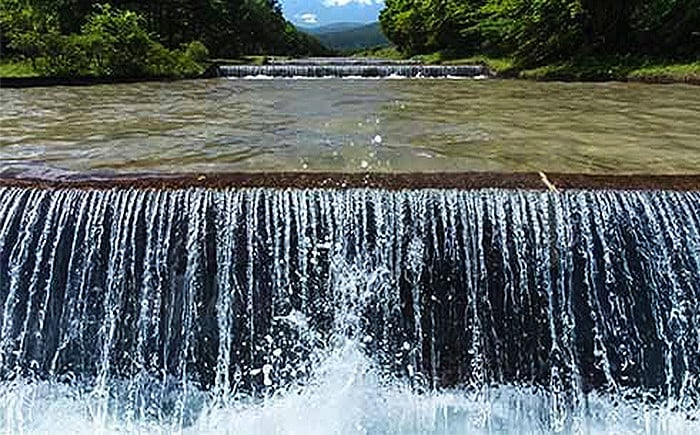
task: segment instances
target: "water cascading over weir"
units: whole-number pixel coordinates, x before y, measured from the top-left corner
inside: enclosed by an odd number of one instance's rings
[[[225,77],[236,78],[259,77],[290,78],[433,78],[478,78],[487,77],[494,74],[485,66],[479,65],[424,65],[410,61],[390,61],[377,59],[327,58],[304,59],[271,61],[264,65],[223,65],[218,67],[218,74]]]
[[[226,423],[229,433],[274,432],[299,418],[318,418],[331,433],[448,433],[519,428],[529,432],[612,430],[632,426],[654,433],[671,429],[664,413],[687,424],[698,414],[700,247],[700,196],[696,180],[656,179],[649,185],[667,187],[659,191],[632,179],[607,185],[603,179],[553,179],[561,191],[549,192],[536,176],[491,177],[450,175],[256,175],[65,182],[5,180],[0,188],[0,373],[3,397],[0,424],[9,431],[41,429],[42,399],[61,397],[94,425],[208,430],[202,421]],[[343,415],[338,397],[367,404],[360,415]],[[278,415],[290,395],[298,403],[287,420]],[[328,421],[323,420],[323,407],[338,407]],[[319,412],[303,417],[305,407]],[[234,409],[217,420],[211,416]]]

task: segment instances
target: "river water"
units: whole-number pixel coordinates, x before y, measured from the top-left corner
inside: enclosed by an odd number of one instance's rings
[[[700,433],[700,201],[697,191],[580,191],[546,192],[520,190],[244,189],[233,187],[215,189],[0,187],[0,433],[363,434],[675,434]],[[465,79],[280,79],[224,79],[70,88],[1,90],[0,175],[67,178],[133,174],[229,171],[517,171],[693,174],[700,168],[700,87],[627,84],[575,84]]]
[[[330,79],[308,80],[248,80],[225,79],[63,88],[1,89],[0,173],[53,177],[79,174],[85,176],[118,173],[245,171],[530,171],[614,173],[694,173],[700,165],[700,88],[681,85],[654,86],[618,83],[540,83],[498,80],[378,80]]]

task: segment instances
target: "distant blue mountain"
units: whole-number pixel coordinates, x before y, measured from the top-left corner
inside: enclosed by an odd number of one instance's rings
[[[365,23],[351,22],[341,22],[337,23],[333,23],[319,26],[308,27],[304,26],[296,26],[301,30],[306,33],[314,35],[347,31],[361,27],[366,25]]]
[[[380,46],[388,44],[388,40],[382,32],[380,24],[377,22],[366,24],[351,23],[343,22],[314,27],[297,27],[304,32],[313,35],[323,43],[327,47],[338,50],[350,50]]]
[[[333,23],[361,23],[366,24],[378,21],[379,12],[384,8],[384,0],[280,0],[283,12],[286,18],[297,26],[313,27],[322,26]]]

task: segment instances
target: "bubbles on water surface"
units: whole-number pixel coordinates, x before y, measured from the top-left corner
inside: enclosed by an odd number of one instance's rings
[[[114,390],[123,391],[110,397],[110,411],[106,418],[98,418],[99,399],[77,387],[43,381],[4,383],[0,386],[0,429],[10,433],[120,434],[128,433],[239,434],[301,435],[344,434],[412,435],[491,434],[691,434],[700,431],[698,416],[635,401],[594,394],[587,398],[586,409],[569,411],[562,426],[553,421],[550,413],[552,406],[551,394],[544,390],[523,386],[502,386],[480,391],[455,389],[438,392],[421,392],[383,372],[370,360],[357,343],[345,342],[326,355],[307,384],[290,387],[265,398],[231,400],[223,403],[194,388],[186,398],[172,396],[171,407],[184,400],[185,418],[180,421],[169,420],[167,400],[160,397],[149,418],[130,420],[128,389],[123,385]]]

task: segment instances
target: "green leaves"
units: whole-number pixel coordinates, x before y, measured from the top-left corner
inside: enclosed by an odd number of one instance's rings
[[[169,50],[155,40],[146,28],[146,20],[139,14],[133,11],[117,9],[108,4],[96,5],[94,12],[88,16],[80,32],[66,35],[60,33],[57,26],[44,25],[43,23],[55,23],[54,15],[43,16],[39,10],[31,6],[13,12],[19,17],[31,16],[30,20],[12,27],[10,47],[31,60],[36,71],[41,75],[59,77],[90,76],[129,77],[162,76],[192,76],[200,73],[203,68],[194,60],[193,55],[202,61],[208,54],[206,47],[201,43],[192,43],[183,50]]]
[[[700,0],[431,0],[386,0],[386,7],[379,17],[385,33],[403,53],[410,55],[438,51],[451,51],[462,55],[480,52],[500,56],[513,56],[520,67],[530,67],[584,56],[617,55],[654,55],[668,57],[677,56],[695,58],[700,57]]]
[[[154,42],[145,28],[145,20],[139,15],[131,11],[123,11],[112,8],[109,4],[97,5],[97,11],[89,16],[87,22],[82,29],[82,35],[84,42],[90,49],[90,54],[93,59],[93,67],[95,75],[114,76],[139,76],[148,73],[149,55],[153,49]]]
[[[315,39],[300,33],[284,19],[278,0],[0,0],[0,42],[3,56],[37,59],[46,47],[45,36],[52,32],[62,36],[79,35],[85,41],[72,40],[65,48],[81,46],[94,57],[89,69],[91,74],[108,75],[125,75],[140,74],[151,69],[150,62],[142,59],[154,56],[164,62],[166,57],[181,57],[177,65],[185,64],[183,56],[194,56],[201,62],[211,55],[218,57],[234,57],[245,54],[326,54],[327,50]],[[195,46],[193,51],[183,47],[192,41],[200,41],[207,50]],[[54,36],[51,45],[54,54],[59,40],[65,40]],[[46,58],[40,63],[50,66],[55,62]],[[170,55],[166,56],[163,48],[171,50]],[[153,68],[160,71],[165,69],[162,65]],[[46,71],[55,71],[54,67],[45,67]],[[69,49],[73,53],[85,50]],[[163,44],[156,48],[151,44]]]
[[[379,16],[385,34],[403,53],[411,55],[425,53],[444,49],[448,49],[464,53],[471,53],[478,47],[479,38],[473,34],[479,8],[484,0],[386,0],[386,7]]]
[[[541,0],[537,1],[517,0],[489,1],[481,10],[483,16],[479,25],[485,43],[494,45],[504,52],[514,55],[521,66],[530,66],[558,60],[576,51],[582,40],[581,18],[579,13],[580,7],[580,0]]]
[[[200,41],[192,41],[184,47],[185,55],[191,59],[196,62],[203,63],[209,59],[209,51],[207,47]]]
[[[35,67],[38,72],[44,75],[51,76],[82,76],[89,75],[91,71],[91,59],[89,55],[89,48],[84,37],[80,35],[62,35],[56,32],[52,32],[44,35],[41,39],[37,41],[38,47],[37,51],[41,54],[35,59]]]

